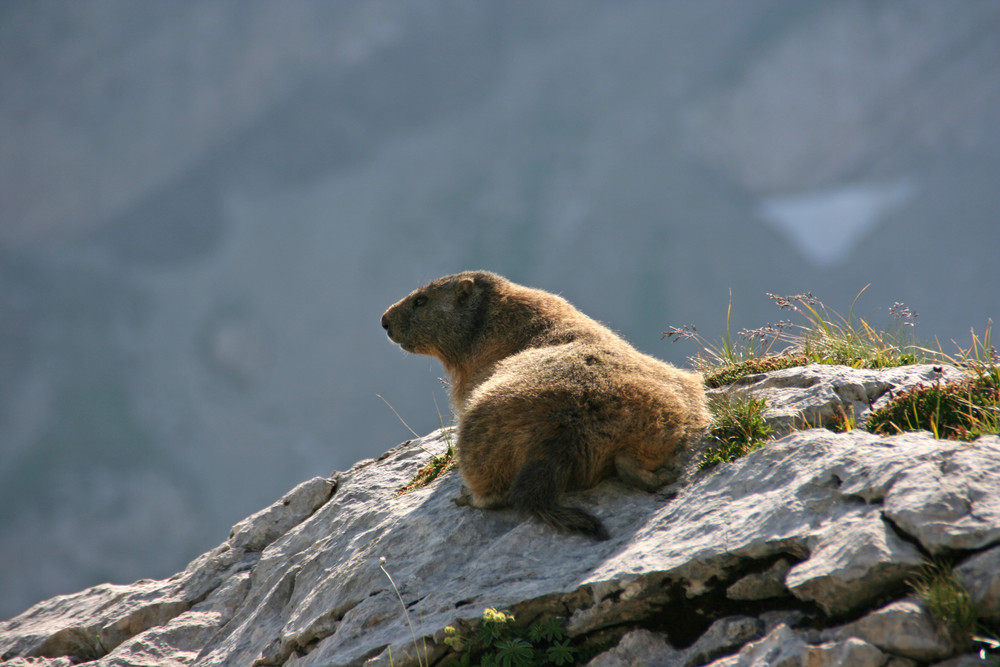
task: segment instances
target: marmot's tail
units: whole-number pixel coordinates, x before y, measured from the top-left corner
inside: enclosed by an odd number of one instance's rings
[[[556,528],[584,534],[598,540],[606,540],[610,536],[599,519],[581,509],[559,505],[559,496],[567,489],[572,472],[574,437],[571,429],[561,427],[553,436],[541,442],[535,456],[525,463],[514,479],[508,492],[508,502],[514,508],[532,513],[547,524]]]

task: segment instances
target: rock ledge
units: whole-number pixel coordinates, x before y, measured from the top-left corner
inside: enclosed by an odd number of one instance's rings
[[[461,479],[452,471],[425,488],[397,498],[394,494],[433,454],[445,451],[448,433],[437,431],[331,477],[307,480],[270,507],[235,525],[228,540],[167,580],[101,586],[44,601],[0,625],[0,656],[12,665],[288,665],[389,665],[417,665],[410,631],[395,592],[379,565],[383,556],[433,665],[447,657],[443,627],[474,622],[487,606],[508,609],[524,624],[549,614],[565,617],[572,637],[620,638],[618,645],[593,659],[592,666],[793,664],[916,665],[946,660],[960,651],[909,594],[906,582],[930,556],[947,555],[989,620],[1000,621],[1000,439],[991,435],[971,443],[937,440],[925,432],[882,438],[858,430],[837,434],[819,428],[793,432],[737,462],[694,474],[657,494],[645,494],[611,480],[568,499],[597,513],[613,536],[604,544],[560,533],[508,511],[484,511],[454,506]],[[886,392],[954,373],[914,367],[879,373],[828,366],[779,371],[745,384],[780,405],[819,412],[832,395],[871,406]],[[867,385],[869,374],[879,389],[858,397],[842,388]],[[790,407],[775,407],[778,422]]]

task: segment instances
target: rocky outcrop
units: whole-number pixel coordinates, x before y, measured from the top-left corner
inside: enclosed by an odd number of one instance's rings
[[[713,396],[745,392],[754,398],[766,398],[765,417],[779,435],[808,427],[830,427],[845,417],[853,418],[859,423],[866,421],[872,410],[882,407],[897,393],[904,388],[958,380],[965,376],[962,372],[951,366],[923,364],[876,370],[812,364],[805,366],[745,376],[731,384],[708,392]]]
[[[425,462],[448,447],[447,430],[408,442],[333,477],[306,481],[268,508],[237,524],[226,541],[169,579],[95,588],[42,602],[0,626],[0,654],[12,664],[179,665],[389,665],[446,664],[445,626],[471,626],[487,607],[507,609],[524,625],[550,615],[566,618],[569,636],[612,646],[592,659],[591,665],[924,665],[947,660],[967,650],[936,625],[906,584],[931,556],[947,555],[989,622],[997,621],[1000,597],[995,575],[1000,557],[1000,437],[988,436],[971,443],[935,440],[929,432],[880,437],[857,430],[839,434],[817,428],[792,432],[736,462],[693,474],[656,494],[643,493],[612,480],[568,499],[595,512],[613,535],[606,543],[563,534],[513,512],[475,510],[454,505],[461,479],[452,471],[424,488],[396,497],[395,493]],[[810,368],[778,372],[818,378],[820,384],[849,370]]]

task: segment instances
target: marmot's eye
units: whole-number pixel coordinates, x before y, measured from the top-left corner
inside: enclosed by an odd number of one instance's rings
[[[420,295],[414,298],[414,308],[418,308],[425,305],[428,301],[427,297],[423,295]]]

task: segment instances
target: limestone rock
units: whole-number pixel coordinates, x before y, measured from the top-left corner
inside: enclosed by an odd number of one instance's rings
[[[277,503],[245,519],[234,526],[230,534],[229,545],[235,548],[244,548],[250,551],[260,551],[311,514],[329,499],[335,488],[335,481],[318,477],[299,485]]]
[[[885,590],[902,584],[907,577],[918,570],[923,561],[917,549],[897,536],[882,518],[879,508],[871,508],[869,512],[831,523],[808,539],[811,558],[793,567],[785,578],[786,585],[796,597],[817,602],[830,616],[850,611],[871,598],[873,590]]]
[[[764,572],[748,574],[737,581],[726,590],[726,597],[732,600],[759,600],[783,596],[787,591],[784,582],[787,574],[791,566],[787,559],[781,558]]]
[[[823,633],[825,639],[837,641],[853,637],[861,639],[888,653],[926,662],[942,659],[952,654],[955,648],[946,634],[940,630],[926,612],[916,601],[907,599],[892,603],[867,615],[855,622]]]
[[[934,663],[933,667],[983,667],[991,664],[978,654],[965,654],[940,662]]]
[[[711,667],[798,667],[802,666],[819,667],[850,665],[854,667],[884,667],[888,659],[887,655],[874,646],[857,638],[852,638],[812,645],[799,633],[784,625],[780,625],[761,640],[748,644],[737,654],[710,663]]]
[[[1000,547],[996,547],[978,554],[970,558],[960,565],[955,571],[959,581],[969,590],[980,613],[987,620],[1000,626],[1000,567]]]
[[[925,460],[918,463],[895,483],[885,502],[885,516],[904,532],[916,538],[929,551],[934,554],[957,550],[980,549],[1000,541],[1000,500],[996,492],[996,480],[1000,472],[1000,458],[979,455],[994,448],[997,440],[995,436],[988,438],[982,438],[958,449],[945,460]]]
[[[734,616],[725,618],[715,621],[703,635],[690,647],[684,651],[681,664],[685,667],[690,667],[703,664],[717,657],[738,649],[748,642],[758,638],[764,634],[764,622],[755,618],[743,616]]]
[[[113,650],[121,664],[133,664],[123,656],[134,655],[140,662],[152,654],[193,658],[241,602],[249,585],[249,570],[268,540],[276,538],[275,526],[283,526],[285,531],[306,516],[324,496],[328,499],[334,486],[330,480],[316,478],[300,484],[272,506],[244,520],[233,529],[231,540],[196,560],[183,572],[165,581],[143,580],[127,586],[106,585],[94,587],[73,595],[60,596],[36,605],[18,617],[0,626],[0,657],[20,655],[46,657],[67,656],[77,660],[95,659]]]
[[[669,645],[664,636],[643,629],[639,629],[627,633],[622,637],[617,646],[604,652],[587,663],[587,667],[677,667],[682,664],[682,653]]]
[[[66,657],[89,659],[99,657],[128,637],[165,623],[187,609],[188,604],[183,596],[178,582],[163,582],[146,580],[126,586],[105,585],[93,587],[75,595],[60,596],[41,603],[7,624],[18,633],[14,640],[4,643],[3,656]]]
[[[844,415],[854,417],[859,425],[863,423],[872,411],[888,402],[893,395],[921,384],[925,385],[956,380],[964,377],[961,371],[950,366],[930,365],[914,365],[880,370],[856,369],[845,366],[812,364],[805,366],[746,376],[730,385],[709,392],[713,395],[744,391],[755,397],[765,397],[767,401],[765,417],[779,435],[809,426],[829,426]]]
[[[592,665],[691,665],[714,659],[716,665],[902,665],[949,658],[954,649],[934,637],[922,612],[907,599],[906,579],[922,564],[921,551],[963,550],[959,576],[988,611],[996,609],[996,562],[1000,537],[1000,437],[984,437],[972,443],[936,440],[929,432],[880,437],[858,430],[842,433],[813,429],[793,432],[738,461],[688,475],[672,486],[650,495],[610,479],[596,488],[568,495],[565,502],[587,507],[601,518],[613,537],[602,543],[555,531],[514,511],[456,507],[461,477],[451,471],[424,488],[396,497],[396,493],[431,456],[447,449],[447,433],[439,432],[396,447],[377,460],[367,460],[334,477],[309,480],[266,509],[235,525],[228,540],[169,579],[99,587],[42,602],[0,626],[0,659],[96,660],[101,666],[174,665],[389,665],[404,666],[449,659],[444,626],[472,627],[487,607],[507,609],[524,625],[552,615],[567,618],[567,631],[575,642],[619,640],[616,647],[594,658]]]
[[[710,660],[740,647],[763,634],[764,624],[759,619],[743,616],[735,616],[717,620],[693,645],[684,650],[675,649],[664,635],[641,629],[629,632],[622,637],[617,646],[602,653],[588,663],[586,667],[691,667],[704,664]]]

